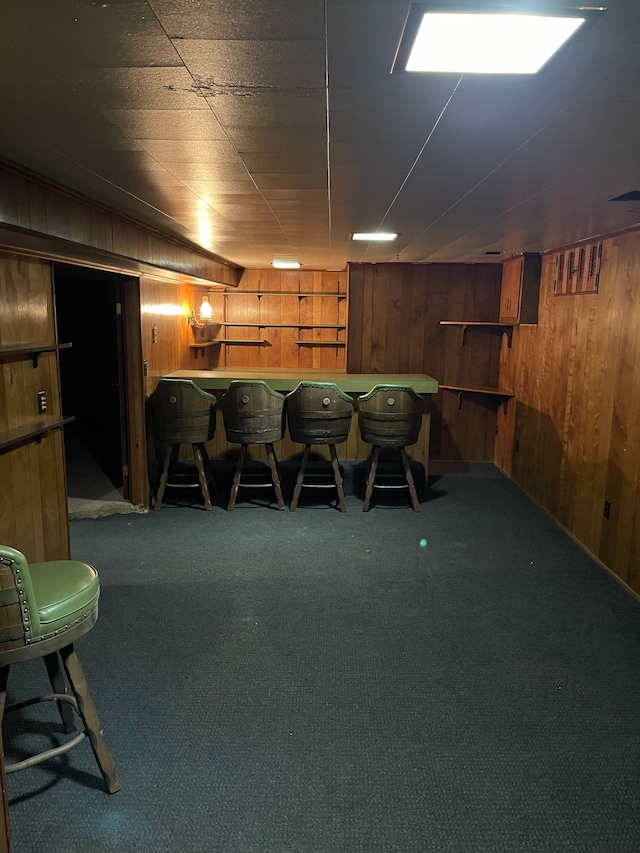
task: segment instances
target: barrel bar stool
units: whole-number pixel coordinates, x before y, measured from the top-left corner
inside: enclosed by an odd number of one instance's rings
[[[408,489],[413,509],[419,513],[420,507],[408,457],[405,448],[417,442],[422,424],[423,400],[410,386],[381,384],[375,386],[365,395],[358,397],[358,423],[362,439],[373,446],[368,461],[368,470],[363,511],[369,511],[373,489]],[[392,485],[376,482],[379,457],[382,447],[394,448],[398,450],[402,463],[405,482],[399,485]]]
[[[330,451],[332,472],[341,512],[346,512],[346,504],[342,477],[340,471],[335,445],[346,441],[349,435],[354,407],[352,398],[340,390],[336,383],[303,381],[286,396],[285,406],[290,437],[293,441],[304,445],[303,454],[289,511],[296,511],[302,488],[327,488],[326,483],[315,483],[303,482],[312,445],[327,445]]]
[[[276,454],[272,443],[282,440],[285,430],[284,395],[274,391],[264,380],[232,380],[220,402],[227,441],[241,445],[239,455],[234,474],[227,510],[233,510],[240,487],[265,488],[274,487],[279,510],[284,510],[284,502]],[[271,477],[270,482],[258,483],[242,479],[249,445],[265,445]]]
[[[98,573],[91,565],[72,560],[60,560],[29,564],[22,552],[0,544],[0,725],[5,714],[39,702],[56,701],[65,734],[75,732],[74,711],[83,723],[83,731],[61,745],[35,754],[19,762],[4,766],[7,774],[32,767],[48,759],[67,752],[88,738],[108,792],[115,793],[122,787],[116,774],[114,761],[103,736],[100,721],[89,692],[85,676],[74,648],[74,642],[92,628],[97,620],[100,589]],[[5,707],[7,681],[12,664],[43,657],[53,693],[25,700]],[[62,670],[67,675],[68,687]]]
[[[154,510],[160,511],[166,487],[201,487],[206,510],[213,510],[208,483],[213,481],[211,465],[204,443],[214,438],[216,425],[215,415],[216,397],[202,390],[191,380],[162,378],[148,400],[156,444],[168,446],[162,463],[160,480],[154,502]],[[181,444],[190,444],[194,458],[198,475],[198,483],[171,482],[170,471],[177,462]]]

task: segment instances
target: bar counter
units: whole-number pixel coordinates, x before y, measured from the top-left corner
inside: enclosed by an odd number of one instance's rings
[[[268,383],[270,387],[285,395],[304,380],[333,382],[343,391],[355,398],[366,393],[378,384],[408,385],[424,399],[423,422],[418,442],[407,450],[414,461],[424,464],[425,473],[428,469],[431,395],[438,391],[438,382],[428,374],[360,374],[318,369],[246,368],[228,368],[205,370],[182,369],[166,374],[164,378],[177,379],[190,379],[199,387],[220,397],[234,379],[260,379]],[[361,440],[357,424],[357,405],[350,434],[346,443],[337,447],[339,457],[344,460],[364,460],[369,456],[370,446]],[[227,444],[220,410],[218,416],[215,439],[208,446],[210,456],[220,458],[227,456],[230,449],[238,448]],[[276,445],[277,457],[282,460],[293,457],[300,453],[302,447],[292,442],[287,432],[284,440]],[[315,448],[324,455],[325,448]]]
[[[438,382],[428,374],[366,374],[346,373],[339,371],[326,371],[321,369],[245,368],[219,368],[208,370],[180,370],[167,374],[165,378],[182,379],[191,379],[203,390],[225,390],[233,379],[260,379],[266,381],[274,390],[284,393],[291,391],[303,380],[334,382],[340,389],[349,394],[364,394],[377,384],[386,384],[409,385],[420,395],[430,395],[438,391]]]

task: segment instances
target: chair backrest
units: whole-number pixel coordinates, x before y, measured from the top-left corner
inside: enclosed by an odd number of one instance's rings
[[[0,544],[0,654],[25,646],[30,638],[39,636],[41,632],[39,613],[35,600],[28,562],[25,556],[20,551]]]
[[[220,401],[227,440],[232,443],[247,444],[267,444],[279,441],[283,438],[285,429],[284,396],[270,388],[268,384],[262,380],[233,380]]]
[[[359,397],[357,401],[358,409],[358,423],[362,439],[372,445],[384,447],[402,447],[415,444],[418,439],[422,423],[423,400],[410,386],[383,384],[375,386],[365,395]]]
[[[285,407],[290,438],[295,442],[306,444],[334,444],[346,441],[349,434],[354,407],[353,400],[333,383],[324,382],[303,381],[286,396]]]
[[[216,397],[200,389],[192,380],[172,379],[161,379],[156,388],[149,398],[149,403],[154,433],[157,441],[170,444],[194,444],[205,443],[214,437],[216,424],[215,413]]]

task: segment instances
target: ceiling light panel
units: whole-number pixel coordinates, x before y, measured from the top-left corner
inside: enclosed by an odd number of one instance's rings
[[[418,4],[411,6],[393,65],[393,71],[457,73],[462,74],[533,74],[540,70],[557,51],[573,34],[605,9],[591,7],[587,10],[578,8],[559,11],[555,14],[504,12],[504,6],[466,3],[456,8]]]

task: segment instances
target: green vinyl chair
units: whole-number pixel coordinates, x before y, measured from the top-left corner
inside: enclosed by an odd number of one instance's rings
[[[91,629],[97,620],[100,585],[97,571],[87,564],[72,560],[60,560],[29,564],[23,553],[11,547],[0,545],[0,726],[5,714],[42,701],[56,701],[65,733],[69,734],[76,731],[74,711],[82,723],[82,731],[61,745],[36,754],[17,763],[4,765],[7,774],[32,767],[50,758],[67,752],[88,738],[108,792],[115,793],[121,786],[115,771],[114,761],[102,733],[100,722],[82,669],[74,648],[74,642]],[[27,699],[5,707],[7,682],[11,665],[43,657],[53,692],[43,696]]]

